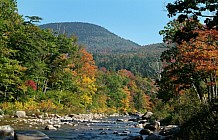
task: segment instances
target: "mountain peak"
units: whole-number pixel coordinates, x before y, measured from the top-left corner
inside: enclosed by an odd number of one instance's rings
[[[39,26],[44,29],[49,28],[56,32],[60,34],[67,34],[70,38],[70,36],[75,35],[79,38],[78,39],[79,44],[85,45],[86,49],[90,51],[99,50],[107,48],[116,49],[124,49],[127,47],[137,47],[141,46],[136,43],[129,40],[124,39],[102,27],[101,26],[89,23],[79,22],[62,22],[58,23],[50,23],[42,25]]]

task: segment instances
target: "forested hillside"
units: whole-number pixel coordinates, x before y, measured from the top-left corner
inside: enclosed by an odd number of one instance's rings
[[[65,34],[69,37],[73,36],[74,35],[78,37],[78,42],[83,45],[85,45],[87,49],[89,52],[93,52],[101,50],[105,50],[119,48],[135,47],[139,47],[139,45],[133,42],[122,38],[118,36],[104,28],[100,26],[88,23],[76,22],[64,22],[62,23],[52,23],[41,25],[40,24],[40,28],[44,29],[48,28],[52,29],[52,31],[57,33],[60,34]]]
[[[165,45],[166,44],[154,44],[140,47],[134,48],[129,47],[124,50],[120,49],[112,50],[112,52],[108,53],[93,53],[94,59],[96,60],[96,64],[99,68],[104,67],[108,69],[108,70],[112,70],[116,71],[122,69],[126,69],[132,72],[137,75],[139,75],[145,77],[150,77],[155,79],[159,79],[160,73],[162,69],[162,64],[160,61],[160,56],[163,51],[167,49]]]
[[[78,36],[78,42],[86,47],[89,52],[93,54],[96,64],[99,68],[103,67],[109,70],[117,71],[122,69],[126,69],[132,72],[137,75],[154,78],[154,79],[159,78],[162,67],[159,59],[162,52],[167,49],[163,43],[157,44],[153,44],[144,46],[140,46],[132,41],[126,40],[110,32],[104,28],[97,25],[87,23],[75,22],[69,22],[65,23],[52,23],[39,26],[44,29],[47,28],[52,29],[53,32],[59,34],[65,34],[69,37],[73,35]]]

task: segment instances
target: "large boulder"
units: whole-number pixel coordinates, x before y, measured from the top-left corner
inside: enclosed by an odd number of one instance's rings
[[[21,118],[25,118],[26,116],[26,112],[24,111],[16,111],[15,113],[15,117]]]
[[[154,124],[146,124],[145,126],[144,124],[144,129],[148,129],[152,131],[156,130],[156,128]]]
[[[152,112],[146,112],[143,116],[142,114],[142,119],[145,120],[147,120],[151,118],[153,114]]]
[[[71,118],[77,121],[91,121],[93,118],[93,114],[74,114],[72,115],[71,113],[70,117],[73,117]]]
[[[139,133],[142,135],[149,135],[153,133],[151,130],[147,129],[142,129],[142,131],[141,129]]]
[[[14,140],[49,140],[50,138],[45,134],[40,131],[34,130],[27,130],[23,131],[15,132]]]
[[[166,136],[171,136],[169,135],[174,136],[178,135],[179,131],[180,133],[180,127],[177,125],[167,125],[169,126],[166,126],[163,128],[164,129],[159,132],[159,135]]]
[[[5,126],[0,126],[0,137],[9,136],[14,136],[14,129],[9,125],[3,125]]]
[[[144,124],[144,129],[148,129],[152,131],[157,130],[161,129],[160,128],[160,122],[156,121],[153,122],[145,125]]]

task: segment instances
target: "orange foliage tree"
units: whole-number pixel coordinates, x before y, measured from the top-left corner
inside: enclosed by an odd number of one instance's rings
[[[184,64],[187,64],[193,66],[194,72],[196,72],[200,75],[202,80],[204,81],[207,86],[207,90],[208,100],[211,101],[211,100],[216,98],[217,96],[217,87],[216,80],[218,65],[218,31],[214,29],[208,29],[204,28],[206,29],[200,29],[192,31],[197,34],[199,34],[194,38],[193,38],[188,41],[183,41],[178,47],[179,53],[181,54],[181,58],[179,61]]]
[[[97,71],[97,67],[94,62],[93,57],[90,53],[87,52],[85,48],[80,48],[79,52],[80,56],[79,65],[75,74],[75,71],[73,71],[73,73],[76,77],[76,84],[78,87],[78,93],[81,94],[81,104],[84,105],[84,106],[86,109],[88,105],[91,105],[93,100],[92,99],[93,96],[97,90],[95,83],[96,79],[95,76]]]
[[[166,27],[159,33],[163,35],[165,43],[169,43],[169,49],[163,52],[161,56],[162,61],[166,64],[162,72],[162,76],[160,81],[158,82],[160,87],[159,95],[158,97],[163,99],[166,101],[172,97],[181,93],[183,93],[184,89],[189,89],[193,87],[201,101],[203,101],[206,94],[207,93],[209,101],[213,98],[217,96],[216,86],[217,52],[217,30],[209,28],[203,25],[197,21],[190,18],[182,22],[177,21],[179,20],[174,20],[168,23]]]
[[[81,60],[80,62],[82,65],[81,69],[80,69],[82,73],[92,78],[95,77],[96,72],[97,70],[97,66],[95,64],[95,60],[94,62],[92,54],[88,53],[85,48],[81,48],[80,51],[81,56]]]

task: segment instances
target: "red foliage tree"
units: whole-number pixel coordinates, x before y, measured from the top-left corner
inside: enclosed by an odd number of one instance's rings
[[[26,86],[27,86],[31,88],[36,91],[37,90],[37,86],[35,82],[33,80],[29,80],[26,82]]]

